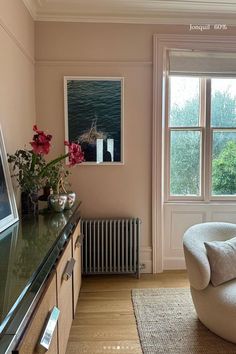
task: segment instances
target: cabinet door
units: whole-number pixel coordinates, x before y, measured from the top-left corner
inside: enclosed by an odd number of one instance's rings
[[[47,353],[53,354],[57,354],[58,352],[57,340],[58,336],[56,322],[52,323],[52,318],[50,318],[50,313],[57,304],[56,289],[56,275],[57,274],[53,273],[48,282],[45,290],[41,298],[38,303],[27,328],[24,335],[21,340],[14,352],[20,354],[32,354],[37,353],[46,352],[45,348],[40,345],[40,343],[44,335],[44,340],[48,341],[48,332],[51,340]],[[45,329],[49,329],[49,331],[45,333]]]
[[[73,254],[73,258],[74,258],[76,262],[74,267],[73,276],[73,299],[74,313],[75,315],[76,307],[79,295],[81,284],[81,251],[82,239],[80,222],[79,222],[73,234],[72,240],[73,244],[73,251],[72,249]]]
[[[59,354],[65,354],[71,326],[73,317],[73,312],[72,289],[72,281],[73,267],[74,261],[72,257],[72,250],[71,239],[70,241],[65,249],[63,254],[57,266],[57,285],[58,303],[58,307],[60,311],[60,317],[58,323],[59,347]]]

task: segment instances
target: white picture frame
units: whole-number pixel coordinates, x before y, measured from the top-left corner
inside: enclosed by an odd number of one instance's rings
[[[65,140],[72,142],[79,142],[85,155],[85,161],[83,165],[124,165],[124,134],[123,130],[124,124],[124,77],[101,77],[79,76],[64,76],[64,102],[65,124]],[[93,140],[91,132],[93,132]]]
[[[11,179],[7,157],[4,141],[2,130],[0,125],[0,232],[1,232],[19,220],[15,197],[12,185]]]

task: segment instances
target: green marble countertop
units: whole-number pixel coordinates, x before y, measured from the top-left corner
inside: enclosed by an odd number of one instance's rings
[[[41,271],[45,279],[46,274],[53,265],[49,261],[54,259],[61,250],[66,242],[75,224],[75,220],[78,220],[78,204],[70,210],[61,213],[49,212],[41,213],[36,216],[27,216],[7,229],[0,233],[0,328],[0,335],[3,334],[17,311],[19,305],[29,291],[33,283]],[[58,251],[55,255],[55,247]],[[47,262],[47,268],[43,267]],[[54,258],[51,256],[54,251]]]

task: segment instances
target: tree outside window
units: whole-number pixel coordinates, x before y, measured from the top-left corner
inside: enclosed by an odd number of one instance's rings
[[[169,146],[169,192],[170,196],[189,196],[196,197],[201,196],[202,172],[202,170],[212,171],[208,178],[204,183],[208,183],[211,188],[211,196],[229,196],[236,195],[236,79],[218,78],[205,78],[172,76],[170,80],[168,136]],[[204,143],[204,135],[206,140],[211,142],[207,151]],[[210,159],[205,156],[206,154],[210,155]],[[205,88],[208,84],[208,90]],[[203,104],[206,100],[207,104]],[[210,166],[206,166],[207,162]]]

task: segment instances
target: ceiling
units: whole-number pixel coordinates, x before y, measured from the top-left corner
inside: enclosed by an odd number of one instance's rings
[[[146,23],[187,24],[213,24],[217,23],[231,25],[236,25],[236,0],[22,0],[29,10],[33,18],[37,21],[58,21],[81,22],[140,23]]]

